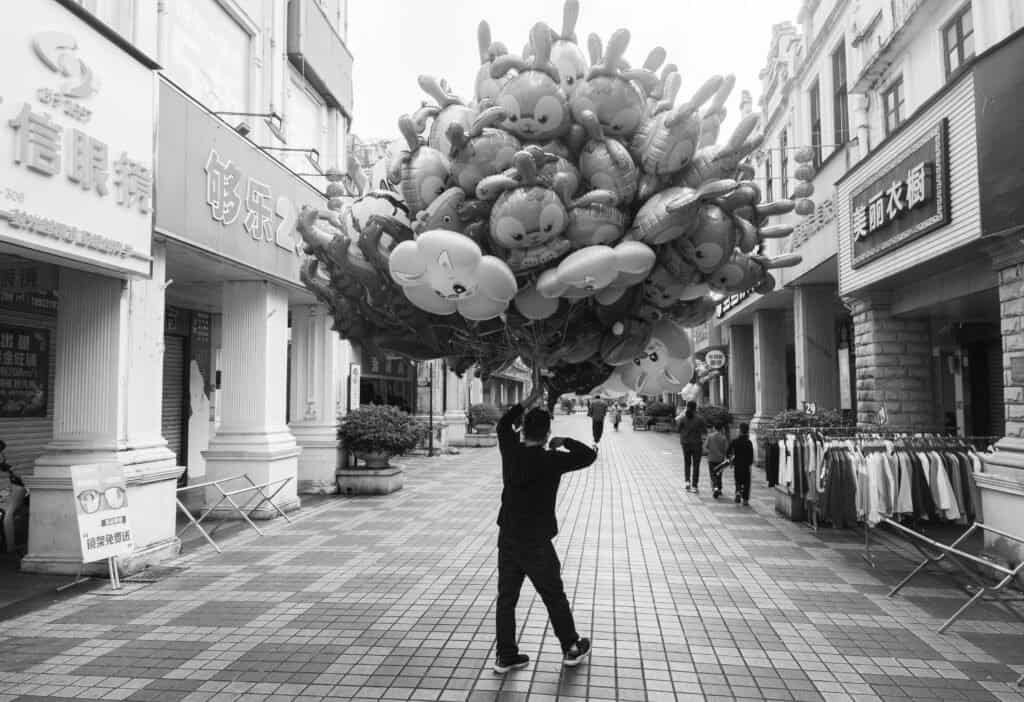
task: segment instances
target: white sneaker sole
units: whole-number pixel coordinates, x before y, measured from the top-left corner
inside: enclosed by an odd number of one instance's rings
[[[586,652],[574,659],[563,659],[563,665],[566,667],[575,667],[583,661],[588,658],[590,654],[589,648]]]
[[[495,674],[503,674],[515,669],[521,669],[526,667],[529,665],[529,661],[525,662],[508,666],[501,666],[497,664],[493,665],[492,669]]]

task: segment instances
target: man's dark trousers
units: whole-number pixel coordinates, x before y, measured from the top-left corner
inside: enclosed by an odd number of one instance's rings
[[[578,638],[572,613],[564,589],[560,573],[560,562],[550,540],[534,541],[520,541],[499,535],[499,550],[498,596],[496,610],[496,621],[497,655],[499,659],[515,656],[518,652],[515,611],[524,577],[528,577],[545,604],[556,636],[559,640],[563,651],[568,650]]]
[[[599,442],[603,435],[604,423],[603,417],[600,421],[595,419],[592,422],[593,439],[595,443],[599,443]]]

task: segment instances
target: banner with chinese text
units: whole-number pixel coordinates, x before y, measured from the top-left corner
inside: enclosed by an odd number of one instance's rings
[[[948,223],[950,219],[947,152],[946,144],[947,120],[943,119],[920,141],[913,145],[883,174],[851,197],[852,267],[857,268]]]
[[[50,330],[0,325],[0,417],[6,418],[21,417],[45,417],[47,409],[50,343]]]
[[[127,489],[122,465],[116,463],[80,465],[70,467],[83,562],[88,563],[133,552],[132,534],[128,520]]]

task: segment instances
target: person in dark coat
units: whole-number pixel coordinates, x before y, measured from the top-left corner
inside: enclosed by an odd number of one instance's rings
[[[683,451],[684,460],[685,490],[697,492],[703,451],[704,438],[707,431],[706,423],[696,412],[697,406],[695,402],[690,401],[683,412],[676,416],[676,422]]]
[[[592,430],[594,443],[598,444],[602,438],[605,418],[608,406],[606,402],[596,395],[589,405],[588,415],[592,418]]]
[[[510,408],[497,424],[497,432],[502,462],[503,488],[498,522],[498,594],[496,606],[496,660],[492,669],[499,674],[528,665],[529,657],[519,653],[516,637],[515,611],[524,578],[528,577],[546,606],[553,629],[563,651],[563,666],[577,666],[590,652],[590,640],[578,635],[561,577],[561,566],[551,540],[558,532],[555,511],[557,493],[562,475],[591,465],[597,459],[597,450],[571,438],[550,437],[551,415],[540,407],[525,410],[539,399],[543,392],[539,383],[525,401]],[[521,424],[523,437],[520,441],[517,427]]]
[[[735,502],[745,505],[749,504],[751,480],[751,468],[754,458],[752,442],[749,437],[749,425],[742,422],[739,426],[739,435],[731,443],[728,452],[734,466]]]

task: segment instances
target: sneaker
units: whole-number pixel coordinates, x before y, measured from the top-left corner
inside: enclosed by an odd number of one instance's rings
[[[685,484],[685,488],[684,486],[685,491],[689,492],[692,488],[691,489],[691,484],[688,480]]]
[[[591,647],[590,640],[586,638],[579,638],[568,650],[564,652],[563,665],[569,667],[575,667],[589,655]]]
[[[515,669],[520,669],[526,667],[529,662],[529,656],[522,654],[517,654],[513,656],[504,658],[498,657],[493,665],[493,669],[496,674],[503,674]]]
[[[713,490],[713,497],[714,499],[718,499],[721,495],[721,491],[717,489]]]
[[[693,486],[692,491],[695,493],[699,493],[699,489],[697,486]]]
[[[749,506],[749,500],[744,499],[742,503],[745,506]]]
[[[734,502],[738,504],[741,502],[741,498],[739,494],[736,494],[734,498]]]

